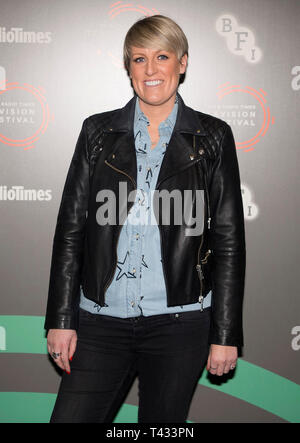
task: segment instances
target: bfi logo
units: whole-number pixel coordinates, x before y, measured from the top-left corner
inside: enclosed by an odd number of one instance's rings
[[[247,185],[242,183],[241,188],[241,192],[243,201],[244,217],[247,220],[253,220],[257,218],[259,214],[259,210],[257,205],[254,201],[254,199],[253,194],[251,188]]]
[[[227,46],[232,53],[236,55],[243,55],[247,62],[252,63],[256,63],[260,61],[262,57],[262,52],[260,48],[255,45],[255,37],[253,32],[247,27],[238,25],[236,18],[234,16],[225,14],[221,16],[217,19],[216,26],[217,31],[221,36],[226,38]]]

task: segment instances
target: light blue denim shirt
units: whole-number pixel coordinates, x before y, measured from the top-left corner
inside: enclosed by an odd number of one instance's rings
[[[146,316],[195,310],[201,309],[200,303],[171,307],[167,307],[166,290],[161,257],[160,233],[154,216],[150,191],[154,192],[162,161],[175,125],[178,107],[177,98],[170,114],[159,126],[159,140],[155,148],[151,150],[151,141],[147,127],[150,123],[145,114],[141,111],[138,97],[136,101],[134,124],[134,132],[137,163],[137,191],[134,204],[129,212],[126,222],[121,229],[118,245],[117,254],[118,260],[116,270],[112,281],[105,294],[105,302],[106,306],[102,307],[85,297],[81,288],[80,307],[92,313],[108,315],[121,318],[134,317],[142,315]],[[211,305],[211,291],[204,300],[204,308]]]

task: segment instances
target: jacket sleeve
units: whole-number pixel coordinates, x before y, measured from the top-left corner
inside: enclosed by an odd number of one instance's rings
[[[86,212],[88,208],[89,182],[89,173],[88,150],[86,127],[86,120],[84,120],[76,145],[65,183],[59,209],[53,243],[48,296],[45,322],[44,329],[77,329],[80,292],[80,274],[82,265],[86,220]]]
[[[240,182],[239,169],[234,138],[230,127],[227,123],[221,140],[219,154],[213,166],[210,188],[211,226],[211,242],[213,254],[212,273],[212,310],[211,327],[209,340],[210,344],[237,346],[243,346],[242,310],[246,261],[246,250],[245,239],[244,216]]]

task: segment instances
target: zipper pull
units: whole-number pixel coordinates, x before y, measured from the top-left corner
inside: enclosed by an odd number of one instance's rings
[[[204,278],[201,266],[201,264],[197,264],[196,267],[197,271],[199,275],[199,278],[202,280]]]
[[[198,299],[198,300],[201,305],[200,310],[202,313],[203,309],[203,302],[204,298],[202,294],[202,284],[201,280],[205,278],[204,277],[202,270],[201,264],[197,264],[196,267],[199,276],[201,288],[200,293],[201,294]]]
[[[201,294],[199,297],[199,303],[201,304],[200,311],[203,312],[203,304],[204,298]]]
[[[210,218],[209,216],[208,221],[208,229],[210,229],[211,216]]]

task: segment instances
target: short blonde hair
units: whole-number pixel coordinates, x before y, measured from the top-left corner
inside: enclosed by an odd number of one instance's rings
[[[160,49],[175,53],[179,61],[180,61],[183,55],[188,54],[188,42],[184,33],[178,24],[168,17],[161,15],[153,15],[138,20],[128,31],[125,38],[123,50],[123,57],[124,65],[128,72],[129,72],[131,54],[131,47],[134,46],[144,48]]]

